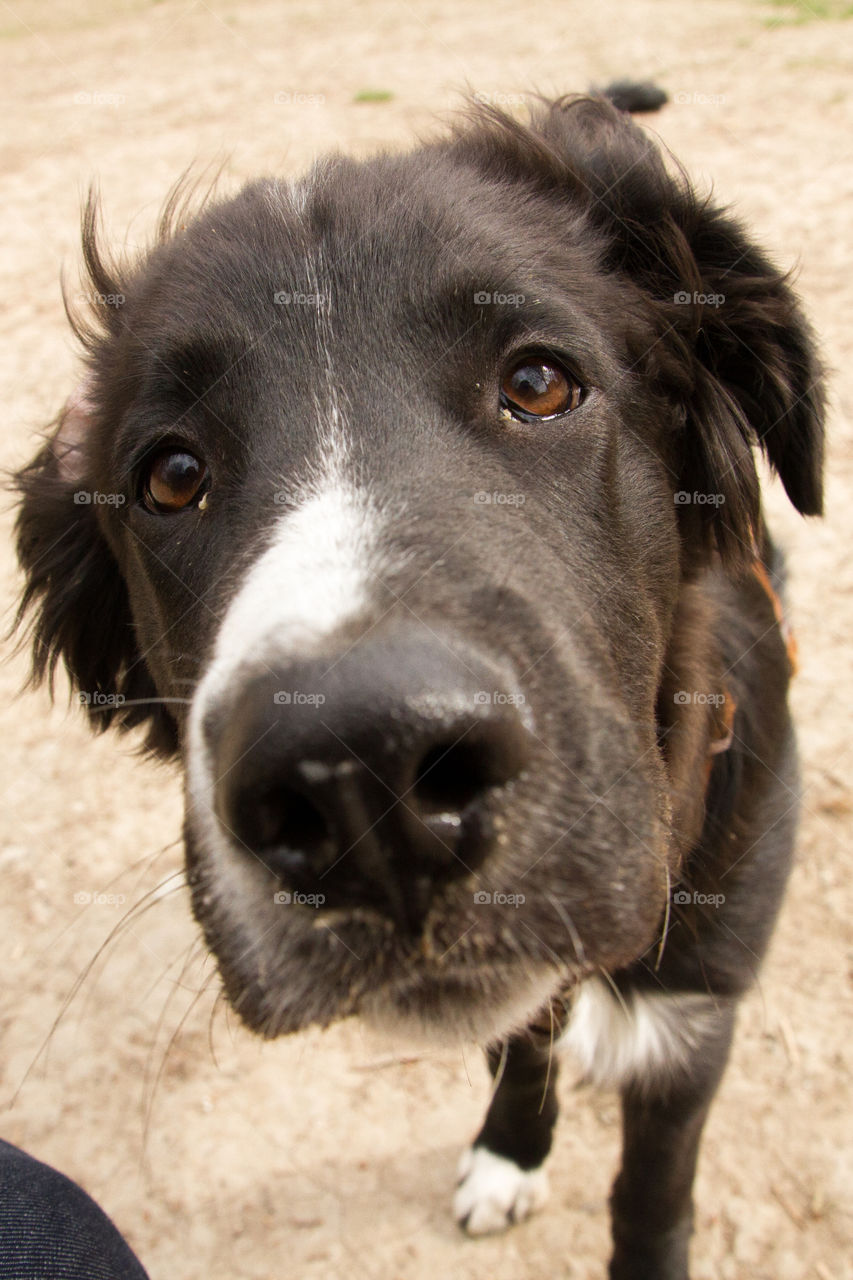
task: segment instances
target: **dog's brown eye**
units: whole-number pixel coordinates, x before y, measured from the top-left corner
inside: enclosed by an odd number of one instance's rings
[[[144,491],[144,501],[149,510],[160,512],[179,511],[189,506],[199,493],[206,475],[206,468],[203,462],[194,455],[182,449],[170,448],[161,451],[155,455],[148,469]]]
[[[582,398],[582,389],[579,383],[557,363],[533,357],[525,357],[511,365],[504,377],[501,390],[501,405],[521,418],[549,418],[570,412],[578,407]]]

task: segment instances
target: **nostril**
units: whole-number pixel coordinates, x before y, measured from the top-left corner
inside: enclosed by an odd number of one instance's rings
[[[329,837],[328,824],[312,801],[295,789],[285,785],[279,785],[242,797],[235,824],[237,833],[250,848],[260,854],[275,850],[278,857],[288,856],[291,862],[305,863],[307,855],[320,849]]]
[[[469,805],[480,797],[487,788],[504,783],[518,771],[516,766],[501,758],[504,753],[496,753],[492,745],[478,739],[439,744],[427,751],[420,763],[412,792],[422,812],[427,814],[460,813]]]
[[[429,750],[421,761],[413,788],[413,794],[422,811],[426,813],[460,812],[478,795],[486,784],[474,753],[463,743],[438,745]]]

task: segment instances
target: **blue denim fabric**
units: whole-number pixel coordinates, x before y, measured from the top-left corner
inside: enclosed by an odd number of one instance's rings
[[[80,1187],[62,1174],[0,1139],[0,1280],[148,1280],[146,1272],[108,1217]]]

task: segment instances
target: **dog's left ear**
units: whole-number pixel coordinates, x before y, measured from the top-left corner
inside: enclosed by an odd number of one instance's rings
[[[457,132],[455,153],[504,183],[512,176],[581,211],[601,237],[603,265],[640,291],[625,304],[648,319],[648,338],[637,353],[633,372],[667,397],[680,428],[676,451],[677,489],[699,498],[678,508],[687,544],[718,548],[729,565],[750,563],[760,518],[759,485],[753,450],[757,444],[778,473],[793,504],[804,515],[822,512],[823,381],[813,339],[787,277],[775,268],[731,215],[696,195],[683,173],[668,169],[654,140],[603,97],[580,97],[544,104],[527,127],[487,107],[477,109],[475,128]]]
[[[707,545],[716,545],[729,564],[751,561],[761,511],[753,448],[758,445],[780,477],[792,504],[804,515],[822,514],[824,380],[812,335],[787,276],[774,267],[733,216],[696,195],[683,173],[669,171],[657,146],[647,134],[605,100],[595,99],[550,108],[542,133],[555,148],[571,151],[570,163],[588,189],[588,211],[610,241],[609,261],[613,268],[627,273],[641,288],[657,317],[655,328],[661,339],[645,355],[646,370],[678,405],[684,415],[680,488],[700,501],[683,504],[684,529]]]
[[[760,515],[759,487],[753,452],[757,445],[778,474],[794,507],[804,515],[820,515],[823,507],[823,377],[813,337],[788,280],[751,241],[740,224],[724,211],[679,192],[669,228],[661,232],[683,267],[680,286],[661,306],[661,317],[679,339],[673,349],[677,361],[684,349],[691,359],[692,384],[680,400],[685,416],[681,453],[681,489],[688,497],[701,496],[682,508],[683,527],[698,535],[700,542],[715,544],[730,565],[753,559]],[[663,360],[668,354],[665,338]]]
[[[147,729],[146,749],[167,757],[175,752],[177,744],[175,725],[158,693],[137,641],[127,590],[117,563],[101,529],[92,496],[87,447],[93,409],[87,382],[70,397],[37,455],[12,478],[21,500],[17,520],[17,552],[26,579],[15,625],[23,629],[25,619],[31,618],[30,628],[21,632],[31,646],[31,684],[46,680],[51,687],[57,664],[64,663],[72,688],[89,712],[89,724],[99,732],[113,723],[124,730],[143,723]]]

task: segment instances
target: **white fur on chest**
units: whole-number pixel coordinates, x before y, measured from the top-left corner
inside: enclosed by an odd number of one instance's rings
[[[558,1044],[558,1050],[572,1056],[581,1069],[585,1080],[600,1087],[618,1087],[629,1083],[646,1084],[657,1078],[671,1076],[686,1065],[690,1054],[713,1029],[719,1015],[711,997],[698,994],[675,995],[655,992],[630,993],[620,998],[602,978],[594,977],[585,981],[576,994],[570,1021]]]

